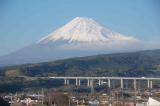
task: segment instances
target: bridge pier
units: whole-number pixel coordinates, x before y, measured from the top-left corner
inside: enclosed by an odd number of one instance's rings
[[[90,80],[88,78],[87,83],[88,88],[90,85]]]
[[[154,88],[153,87],[153,81],[151,79],[150,84],[150,89]]]
[[[121,79],[121,89],[123,89],[123,79]]]
[[[152,94],[153,83],[151,79],[150,84],[150,91],[149,89],[150,93],[150,97]]]
[[[99,78],[98,83],[100,87],[101,84],[101,80]]]
[[[79,87],[81,84],[81,80],[79,78],[78,83]]]
[[[78,79],[76,77],[76,86],[78,86]]]
[[[64,85],[69,85],[69,79],[64,79]]]
[[[148,79],[147,82],[147,86],[149,90],[150,87],[150,80]]]
[[[108,80],[108,88],[112,87],[111,86],[111,83],[109,78]]]
[[[69,85],[69,78],[67,81],[67,85]]]
[[[138,88],[136,86],[136,79],[134,79],[134,89]]]
[[[76,86],[80,86],[81,84],[81,80],[76,78]]]
[[[65,78],[64,80],[64,85],[68,84],[67,83],[67,80]]]

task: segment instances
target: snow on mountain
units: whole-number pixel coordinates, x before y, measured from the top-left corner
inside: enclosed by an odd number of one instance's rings
[[[93,55],[110,53],[125,52],[139,50],[141,50],[141,46],[139,44],[139,40],[133,37],[123,35],[119,33],[113,31],[101,25],[92,19],[91,18],[77,17],[68,23],[57,30],[53,32],[47,36],[44,37],[34,44],[14,52],[8,55],[0,57],[0,66],[9,65],[15,65],[28,63],[32,63],[50,61],[61,59],[69,58],[73,57],[77,57]]]
[[[118,33],[114,32],[109,29],[104,27],[92,19],[90,18],[81,17],[77,17],[62,27],[45,37],[44,37],[37,42],[38,43],[43,44],[47,43],[52,42],[63,40],[65,40],[69,42],[69,43],[74,42],[100,42],[121,41],[125,41],[134,42],[138,40],[132,37],[125,36]]]

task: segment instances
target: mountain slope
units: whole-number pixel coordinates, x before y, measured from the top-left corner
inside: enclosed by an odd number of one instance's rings
[[[0,57],[0,66],[15,65],[21,64],[32,63],[43,62],[69,58],[74,57],[79,57],[93,55],[108,53],[126,52],[131,51],[141,50],[140,41],[133,37],[126,36],[113,31],[99,24],[95,21],[93,19],[81,17],[77,17],[70,22],[65,25],[47,36],[44,37],[37,42],[29,46],[14,52],[8,55]]]
[[[125,76],[130,77],[128,76],[140,77],[144,76],[149,77],[153,76],[155,77],[159,77],[160,75],[160,50],[151,50],[149,51],[145,51],[126,53],[113,54],[101,55],[93,56],[77,58],[62,60],[52,62],[48,62],[35,64],[29,64],[18,66],[9,67],[5,67],[0,69],[1,75],[6,75],[5,73],[10,71],[17,70],[21,75],[30,76],[79,76]]]

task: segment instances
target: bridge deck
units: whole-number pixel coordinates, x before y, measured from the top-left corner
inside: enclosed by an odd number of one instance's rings
[[[118,80],[124,79],[125,80],[160,80],[160,78],[146,77],[50,77],[48,78],[59,79],[99,79],[97,80],[105,79]]]

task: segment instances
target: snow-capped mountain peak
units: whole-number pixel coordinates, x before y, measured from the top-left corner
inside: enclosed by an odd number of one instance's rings
[[[44,37],[37,42],[38,43],[43,43],[41,44],[52,42],[64,40],[70,42],[107,42],[111,41],[124,40],[135,41],[136,39],[132,37],[128,37],[112,31],[109,29],[104,27],[92,19],[91,18],[81,17],[77,17],[62,27],[48,35],[49,36]]]
[[[52,61],[60,59],[63,59],[75,57],[88,56],[93,55],[110,53],[125,52],[141,50],[141,46],[142,48],[144,46],[139,43],[139,40],[138,40],[133,37],[126,36],[119,33],[113,31],[101,25],[92,19],[90,18],[81,17],[77,17],[65,25],[55,31],[47,36],[44,37],[37,42],[12,53],[8,55],[4,56],[0,58],[0,66],[7,65],[15,65],[29,63]]]

